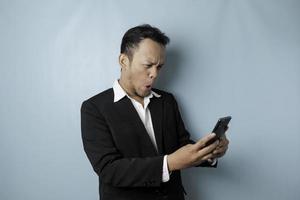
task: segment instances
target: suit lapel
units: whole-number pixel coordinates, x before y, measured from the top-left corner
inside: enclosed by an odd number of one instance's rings
[[[148,148],[150,145],[153,155],[157,154],[157,153],[156,149],[152,143],[147,131],[135,108],[129,98],[126,97],[120,100],[121,101],[116,102],[116,106],[118,111],[121,116],[122,114],[122,118],[126,120],[126,122],[129,122],[130,124],[137,133],[140,133],[140,135],[146,143]]]
[[[156,140],[158,151],[160,155],[163,154],[163,147],[162,128],[163,110],[163,106],[161,98],[152,97],[148,106],[151,114],[151,117]]]

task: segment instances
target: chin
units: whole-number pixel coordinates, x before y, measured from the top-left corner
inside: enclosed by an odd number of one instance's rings
[[[141,92],[139,95],[139,96],[144,97],[148,96],[148,94],[149,96],[151,92],[149,91],[150,92],[147,91],[145,92]]]

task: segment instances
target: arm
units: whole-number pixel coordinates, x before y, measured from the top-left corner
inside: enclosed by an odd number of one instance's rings
[[[208,135],[201,139],[196,143],[190,139],[190,135],[185,128],[179,109],[178,105],[174,97],[172,96],[173,103],[176,117],[177,133],[178,131],[180,146],[181,148],[172,154],[168,155],[168,164],[170,170],[176,170],[185,168],[193,166],[212,167],[216,167],[217,163],[211,163],[206,160],[213,158],[212,152],[218,144],[216,142],[208,146],[204,144],[215,136],[213,135]],[[183,161],[179,163],[175,161],[179,161]],[[174,162],[176,166],[172,166]]]
[[[135,157],[137,158],[124,158],[115,145],[109,128],[104,117],[93,103],[86,100],[82,105],[81,110],[81,123],[83,146],[88,158],[92,165],[94,170],[99,176],[102,181],[117,187],[152,187],[161,185],[162,176],[163,156],[143,158]]]

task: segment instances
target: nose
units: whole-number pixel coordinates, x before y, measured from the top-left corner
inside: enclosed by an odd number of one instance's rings
[[[158,75],[158,69],[156,67],[152,67],[152,70],[150,72],[150,77],[151,79],[155,79]]]

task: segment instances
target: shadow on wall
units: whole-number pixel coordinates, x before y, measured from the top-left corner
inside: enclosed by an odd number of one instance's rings
[[[220,162],[218,168],[201,168],[196,167],[188,169],[182,171],[183,184],[188,194],[185,199],[212,199],[211,194],[207,191],[211,191],[211,189],[208,189],[209,185],[215,185],[217,186],[228,183],[237,186],[244,182],[248,180],[242,180],[246,177],[238,177],[235,172],[234,166],[230,165],[232,164],[225,161],[228,159],[220,159]],[[173,91],[171,90],[177,87],[173,85],[179,85],[178,81],[182,81],[184,74],[184,69],[187,69],[188,66],[184,66],[184,61],[187,60],[187,56],[182,52],[180,48],[173,47],[166,50],[166,64],[163,68],[156,82],[156,88],[172,92],[175,96],[180,108],[185,106],[180,104],[180,99],[173,93],[177,93],[179,91]],[[182,109],[181,115],[184,116],[184,109]],[[185,125],[189,124],[185,120]],[[238,158],[242,163],[242,159]],[[212,182],[218,182],[213,184]]]
[[[176,80],[176,76],[177,77],[180,75],[182,63],[182,55],[180,54],[180,50],[177,48],[167,48],[166,51],[166,56],[165,65],[162,69],[156,82],[156,88],[168,91],[174,84]]]

